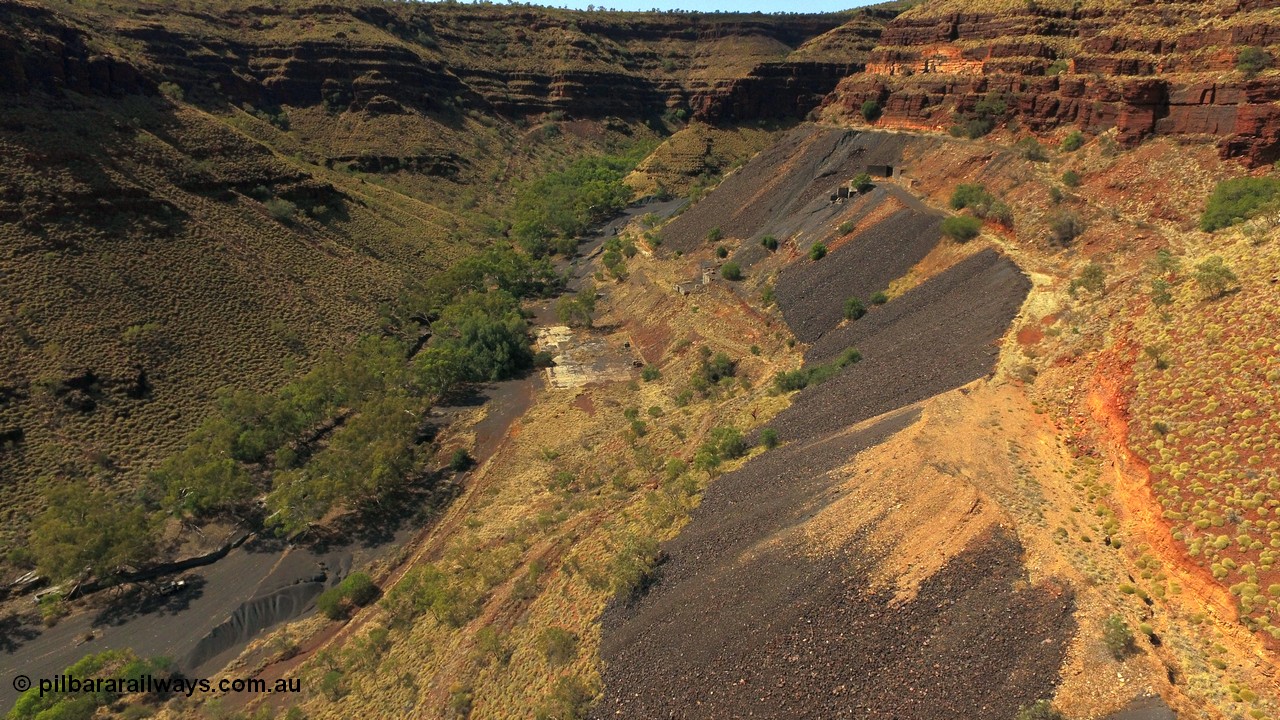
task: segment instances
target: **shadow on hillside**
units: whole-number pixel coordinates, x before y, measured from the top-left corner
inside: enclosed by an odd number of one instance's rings
[[[12,613],[0,619],[0,651],[7,653],[14,653],[27,642],[37,637],[40,633],[38,629],[24,621],[23,617],[15,613]]]
[[[99,611],[90,624],[94,627],[119,626],[143,615],[175,615],[189,609],[192,602],[203,595],[207,580],[201,575],[189,575],[182,578],[184,585],[179,589],[172,589],[168,581],[140,585],[114,599]]]

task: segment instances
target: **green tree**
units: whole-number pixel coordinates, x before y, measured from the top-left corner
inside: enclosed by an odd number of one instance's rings
[[[1068,170],[1063,173],[1061,178],[1064,185],[1068,187],[1074,188],[1079,186],[1081,182],[1081,176],[1075,170]]]
[[[1195,279],[1204,294],[1211,299],[1222,297],[1237,283],[1238,279],[1234,272],[1226,265],[1223,257],[1214,255],[1195,266]]]
[[[1073,152],[1082,147],[1085,141],[1084,135],[1078,130],[1073,130],[1065,136],[1060,145],[1060,149],[1065,152]]]
[[[874,122],[881,116],[882,112],[881,106],[874,100],[866,100],[861,106],[861,114],[867,122]]]
[[[47,495],[47,509],[35,519],[32,529],[32,543],[38,568],[56,582],[66,579],[88,576],[110,581],[116,578],[124,569],[141,567],[154,559],[156,552],[156,533],[154,523],[137,503],[126,503],[106,493],[61,484]]]
[[[1149,263],[1150,270],[1155,274],[1166,277],[1175,275],[1181,271],[1181,260],[1166,249],[1157,249],[1155,256]]]
[[[1280,178],[1266,177],[1242,177],[1219,182],[1210,197],[1199,223],[1202,230],[1210,232],[1242,222],[1251,218],[1269,208],[1274,208],[1276,203],[1280,198]]]
[[[739,265],[735,262],[727,262],[721,269],[721,276],[727,280],[736,281],[743,279],[743,274]]]
[[[771,252],[776,251],[779,244],[777,238],[771,235],[766,235],[761,238],[761,245]]]
[[[572,327],[592,327],[592,315],[596,307],[596,290],[594,286],[588,285],[570,298],[561,298],[557,304],[557,315],[561,322]]]
[[[257,493],[257,488],[249,474],[239,462],[223,453],[215,446],[197,442],[165,461],[149,480],[161,489],[162,494],[161,505],[172,514],[185,517],[206,517],[221,512],[231,511],[250,501]]]
[[[874,184],[870,175],[864,172],[854,176],[850,182],[851,187],[858,193],[863,193],[867,192],[873,188]]]
[[[512,216],[512,234],[531,255],[539,257],[551,250],[553,238],[573,238],[581,235],[593,224],[621,210],[631,200],[632,192],[621,180],[648,152],[648,146],[641,146],[629,155],[581,158],[562,171],[552,173],[524,185],[517,190]]]
[[[465,380],[483,383],[506,378],[529,366],[532,360],[527,324],[514,297],[500,289],[484,293],[469,293],[444,309],[440,317],[432,326],[435,333],[431,340],[432,346],[450,346],[456,348],[465,360]]]
[[[860,299],[856,298],[848,298],[844,305],[844,317],[849,320],[856,320],[861,318],[867,313],[864,305]]]
[[[827,247],[821,243],[816,243],[810,248],[809,256],[811,260],[816,261],[820,260],[827,255]]]

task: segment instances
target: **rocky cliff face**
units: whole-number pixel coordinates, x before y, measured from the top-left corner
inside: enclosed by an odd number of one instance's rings
[[[248,103],[256,107],[324,105],[332,110],[394,113],[409,109],[425,112],[467,109],[518,117],[558,111],[574,117],[640,117],[678,108],[714,120],[805,115],[843,77],[859,70],[890,12],[799,16],[580,13],[481,6],[378,3],[257,6],[221,3],[184,12],[145,2],[124,8],[72,7],[58,10],[12,2],[0,10],[15,21],[9,30],[0,30],[0,92],[17,93],[63,89],[110,95],[152,92],[162,83],[173,83],[191,101],[207,105]],[[807,48],[803,58],[792,62],[788,57],[807,42],[839,28],[846,42]]]
[[[1269,0],[1247,3],[1079,3],[1069,6],[1036,2],[991,12],[960,12],[953,2],[927,3],[890,22],[868,60],[865,72],[845,78],[825,102],[832,113],[855,116],[867,100],[874,100],[885,109],[881,123],[944,130],[988,95],[1006,100],[1007,119],[1015,117],[1033,131],[1042,132],[1070,124],[1095,133],[1115,128],[1117,142],[1130,146],[1151,135],[1170,135],[1215,142],[1222,157],[1238,157],[1251,166],[1280,160],[1280,78],[1273,71],[1252,75],[1236,69],[1242,51],[1248,47],[1265,48],[1280,42],[1280,3]]]

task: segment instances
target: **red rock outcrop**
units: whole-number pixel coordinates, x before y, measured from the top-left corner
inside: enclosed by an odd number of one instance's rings
[[[949,12],[952,2],[924,3],[889,23],[868,59],[867,72],[846,77],[823,103],[832,112],[855,118],[866,100],[874,100],[883,107],[882,124],[945,130],[989,94],[1004,96],[1008,110],[1003,120],[1016,118],[1032,131],[1045,132],[1069,124],[1094,133],[1116,128],[1116,140],[1130,146],[1151,135],[1172,135],[1215,142],[1223,157],[1238,157],[1251,166],[1280,160],[1280,128],[1274,103],[1280,91],[1280,78],[1273,71],[1253,78],[1235,69],[1241,49],[1247,46],[1264,47],[1280,43],[1280,15],[1267,11],[1279,5],[1274,0],[1223,4],[1133,2],[1125,5],[1084,2],[1065,8],[1029,2],[1019,13]]]

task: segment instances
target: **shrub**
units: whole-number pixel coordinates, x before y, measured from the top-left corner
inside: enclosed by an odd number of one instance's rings
[[[839,226],[838,230],[841,235],[846,235],[852,232],[856,225],[851,221],[845,221]]]
[[[844,318],[851,320],[855,320],[859,319],[866,314],[866,309],[862,302],[857,298],[850,298],[846,300],[844,307]]]
[[[378,597],[379,590],[366,573],[356,572],[344,579],[337,587],[343,595],[354,604],[362,607],[369,604]]]
[[[275,219],[282,222],[287,222],[293,218],[297,211],[297,207],[292,203],[286,200],[279,198],[272,198],[264,202],[264,205],[270,215]]]
[[[1015,720],[1067,720],[1066,716],[1056,709],[1049,700],[1042,699],[1020,708]]]
[[[861,113],[864,119],[868,122],[874,122],[882,115],[882,110],[879,104],[873,100],[866,100],[861,107]]]
[[[1200,229],[1209,232],[1233,225],[1253,217],[1280,199],[1280,179],[1267,177],[1243,177],[1220,182],[1215,188],[1200,219]]]
[[[716,258],[726,258],[728,254],[728,249],[723,246],[718,246],[715,251]]]
[[[721,275],[725,280],[736,281],[743,279],[743,274],[739,265],[735,262],[727,262],[721,269]]]
[[[993,118],[979,117],[962,118],[960,122],[949,129],[950,134],[957,137],[965,137],[971,139],[976,139],[984,136],[990,133],[995,127],[995,122]]]
[[[975,139],[984,136],[993,130],[998,119],[1006,114],[1008,107],[1005,94],[992,92],[977,103],[973,111],[968,113],[962,113],[957,117],[958,123],[950,129],[950,133],[955,136]]]
[[[992,196],[986,191],[984,186],[979,184],[961,184],[953,191],[949,204],[952,209],[959,210],[968,207],[973,207],[988,201]]]
[[[950,217],[944,220],[941,225],[941,230],[944,235],[958,242],[965,242],[975,237],[979,234],[981,223],[976,217],[960,215]]]
[[[651,382],[661,378],[661,372],[659,368],[653,365],[646,365],[641,372],[641,378],[646,382]]]
[[[1052,238],[1059,244],[1064,246],[1080,236],[1087,227],[1080,215],[1070,210],[1056,212],[1050,219],[1050,227]]]
[[[1027,160],[1035,162],[1040,162],[1047,161],[1048,157],[1042,145],[1034,138],[1029,137],[1018,141],[1014,146],[1019,152],[1020,156]]]
[[[1150,287],[1150,292],[1152,303],[1159,307],[1167,306],[1173,303],[1173,299],[1169,282],[1163,278],[1153,278]]]
[[[544,630],[539,639],[539,644],[546,659],[552,665],[563,665],[573,660],[577,654],[578,639],[573,633],[557,627],[549,627]]]
[[[776,251],[779,245],[778,240],[773,235],[766,235],[761,238],[761,245],[771,252]]]
[[[1225,263],[1223,257],[1214,255],[1195,266],[1195,281],[1208,298],[1217,298],[1225,295],[1238,279],[1234,273]]]
[[[592,315],[596,307],[596,293],[594,285],[589,285],[571,297],[563,297],[557,302],[556,313],[560,321],[571,327],[592,327]]]
[[[1237,69],[1249,75],[1253,75],[1270,66],[1273,60],[1269,53],[1262,49],[1257,47],[1246,47],[1238,53],[1237,60]]]
[[[1081,177],[1075,170],[1068,170],[1062,174],[1062,180],[1063,184],[1069,187],[1074,188],[1079,186],[1081,181]]]
[[[865,173],[860,173],[851,180],[851,187],[859,193],[865,193],[873,188],[874,184],[869,174]]]
[[[1095,262],[1091,262],[1084,267],[1076,279],[1073,280],[1070,287],[1073,293],[1078,288],[1083,288],[1092,292],[1101,294],[1105,288],[1105,270],[1101,265]]]
[[[790,392],[803,389],[808,386],[809,374],[802,369],[788,372],[783,371],[776,374],[774,380],[774,386],[780,392]]]
[[[158,89],[161,93],[170,99],[176,101],[182,101],[184,98],[184,93],[181,87],[172,82],[167,81],[159,84]]]
[[[778,446],[779,442],[779,439],[777,431],[771,428],[764,428],[760,434],[760,444],[766,449],[772,449]]]
[[[828,251],[825,245],[821,243],[815,243],[812,247],[809,253],[810,260],[817,261],[825,257]]]
[[[1074,152],[1083,146],[1085,139],[1083,134],[1078,130],[1073,130],[1063,139],[1060,145],[1060,149],[1065,152]]]
[[[709,230],[706,236],[707,241],[713,243],[718,241],[723,238],[723,233],[720,227],[716,226]]]
[[[458,448],[452,454],[448,464],[449,468],[457,472],[461,472],[466,470],[474,464],[474,460],[466,449],[462,448]]]
[[[566,677],[558,681],[547,698],[534,712],[535,720],[582,720],[586,718],[593,696],[591,689],[579,677]]]
[[[882,291],[878,291],[873,293],[870,299],[873,304],[878,305],[884,304],[888,302],[888,297],[886,293]]]
[[[954,191],[950,200],[951,208],[958,210],[968,207],[977,218],[991,219],[1009,226],[1012,222],[1012,212],[1008,205],[998,199],[979,184],[960,184]]]
[[[1114,613],[1103,622],[1103,640],[1108,649],[1117,660],[1121,660],[1134,649],[1134,637],[1131,629],[1120,615]]]
[[[1069,68],[1069,64],[1067,60],[1063,59],[1056,59],[1046,69],[1046,75],[1057,75],[1065,73]]]
[[[353,573],[336,586],[325,590],[316,600],[317,607],[328,619],[335,620],[347,617],[351,607],[362,607],[369,604],[378,597],[379,590],[366,573]]]
[[[836,374],[839,370],[852,364],[859,362],[862,358],[861,354],[856,348],[849,348],[844,351],[841,356],[831,363],[824,365],[818,365],[807,369],[803,368],[789,372],[780,372],[775,375],[774,380],[775,388],[780,392],[790,392],[800,390],[810,385],[820,384]]]

